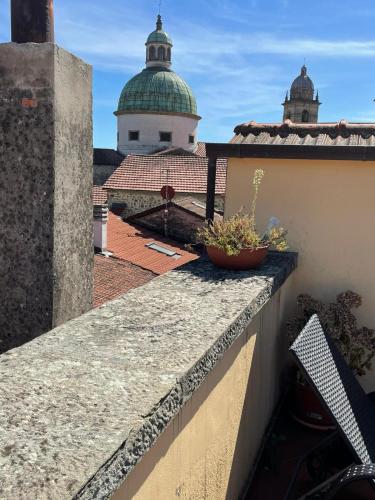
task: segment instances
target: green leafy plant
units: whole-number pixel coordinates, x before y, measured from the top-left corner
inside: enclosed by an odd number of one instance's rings
[[[257,169],[254,174],[253,180],[254,192],[250,214],[246,214],[241,211],[228,219],[214,221],[198,229],[197,234],[197,242],[209,246],[219,248],[228,255],[238,255],[242,249],[251,249],[253,250],[264,247],[272,247],[277,250],[282,251],[287,249],[286,237],[287,231],[279,225],[279,221],[274,217],[270,218],[266,231],[263,235],[258,232],[256,228],[256,208],[259,190],[264,174],[263,170]]]
[[[348,365],[356,375],[361,376],[365,375],[366,371],[371,369],[372,361],[375,355],[375,330],[364,327],[358,327],[356,318],[352,310],[360,307],[362,303],[362,297],[355,292],[349,291],[338,294],[335,302],[326,304],[311,297],[310,295],[304,294],[299,295],[297,299],[297,303],[301,311],[300,315],[290,320],[286,325],[286,330],[290,344],[292,344],[309,319],[313,314],[317,314],[325,332],[332,338],[345,359]]]

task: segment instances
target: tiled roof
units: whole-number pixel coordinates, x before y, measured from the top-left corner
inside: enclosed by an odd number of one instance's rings
[[[231,144],[284,145],[311,146],[375,146],[375,124],[366,123],[349,123],[343,120],[337,123],[318,123],[316,124],[294,123],[287,119],[284,123],[278,124],[261,124],[254,122],[247,123],[237,126],[234,131],[236,135],[231,139]]]
[[[117,298],[131,289],[136,288],[152,280],[157,275],[149,271],[125,261],[111,257],[106,257],[96,254],[94,262],[94,307],[98,307],[108,301]]]
[[[186,150],[185,149],[172,146],[173,147],[159,149],[152,153],[150,153],[154,156],[158,155],[166,155],[189,156],[195,156],[206,157],[206,142],[197,142],[197,146],[194,152]]]
[[[165,155],[174,156],[195,156],[195,153],[181,148],[173,147],[169,147],[171,148],[165,148],[156,150],[151,154],[154,156],[161,156]]]
[[[130,155],[126,157],[122,163],[103,186],[107,189],[140,190],[158,192],[165,185],[170,185],[174,188],[176,192],[191,193],[206,193],[207,187],[207,176],[208,162],[207,158],[200,156],[171,156],[157,154],[159,155]],[[216,188],[216,194],[225,194],[227,161],[226,159],[218,159],[217,165]],[[199,151],[202,152],[203,145],[198,147]]]
[[[107,191],[105,190],[100,186],[93,186],[92,196],[93,200],[93,205],[99,205],[106,204],[107,202],[108,194],[107,196]]]
[[[197,156],[206,157],[206,143],[204,142],[198,142],[197,144],[197,148],[195,152],[195,153]]]
[[[190,212],[195,215],[202,219],[206,219],[206,205],[202,202],[191,197],[187,197],[174,201],[168,201],[168,207],[174,207],[178,209],[182,209],[186,211]],[[166,205],[165,203],[135,214],[126,218],[127,222],[138,220],[145,216],[161,211],[164,212]],[[215,210],[215,218],[222,218],[221,212]]]
[[[205,219],[206,215],[206,204],[202,202],[191,197],[186,197],[173,202],[172,200],[171,204],[177,207],[181,207]],[[215,211],[215,218],[218,214],[217,210]]]
[[[117,151],[112,149],[94,148],[93,157],[93,161],[94,165],[110,165],[119,166],[124,158],[122,154]]]
[[[108,223],[108,243],[107,248],[115,257],[125,260],[150,271],[156,274],[162,274],[200,257],[196,254],[185,250],[183,245],[180,245],[173,241],[162,237],[144,228],[124,222],[121,218],[110,212]],[[177,259],[156,251],[147,247],[146,245],[153,242],[158,244],[167,249],[174,251],[181,256]]]

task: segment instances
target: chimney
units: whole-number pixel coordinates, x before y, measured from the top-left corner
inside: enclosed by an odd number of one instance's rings
[[[101,205],[94,205],[94,211],[93,209],[94,217],[94,244],[95,250],[98,250],[102,253],[106,253],[107,249],[107,234],[108,212],[108,205],[105,204]]]
[[[91,66],[53,43],[53,32],[52,0],[12,0],[12,40],[19,43],[0,43],[0,204],[7,209],[0,228],[0,353],[17,346],[89,310],[92,306],[92,281],[93,259],[92,232],[92,75]]]
[[[26,43],[30,42],[37,43],[42,43],[49,42],[54,43],[54,27],[53,0],[11,0],[11,23],[12,41],[16,43]]]

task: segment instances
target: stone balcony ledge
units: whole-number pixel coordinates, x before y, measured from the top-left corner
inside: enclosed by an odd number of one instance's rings
[[[203,381],[251,320],[281,286],[296,266],[297,256],[292,253],[271,253],[263,267],[256,271],[230,272],[217,269],[203,259],[160,277],[120,298],[63,325],[27,344],[0,356],[0,463],[1,469],[0,496],[3,500],[36,498],[40,499],[107,498],[115,491]]]

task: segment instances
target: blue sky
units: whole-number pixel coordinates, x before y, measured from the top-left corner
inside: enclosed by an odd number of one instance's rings
[[[309,73],[319,91],[321,102],[320,121],[334,121],[344,118],[354,121],[375,121],[375,34],[375,2],[371,0],[317,0],[310,2],[298,0],[163,0],[162,11],[164,27],[173,39],[173,69],[191,85],[198,102],[198,110],[201,116],[199,136],[200,140],[228,142],[235,125],[252,120],[269,122],[280,121],[282,114],[281,102],[294,77],[298,75],[305,58]],[[94,65],[94,146],[99,147],[116,147],[116,120],[113,114],[122,88],[128,79],[144,67],[146,37],[154,28],[159,0],[55,0],[57,43]],[[0,41],[9,41],[9,2],[2,0],[0,7]]]

